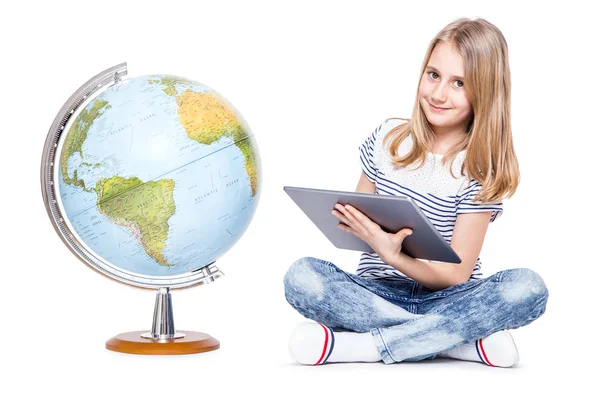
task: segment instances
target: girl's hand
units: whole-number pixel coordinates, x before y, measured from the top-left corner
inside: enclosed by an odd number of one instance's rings
[[[399,254],[402,248],[402,244],[405,238],[413,233],[411,228],[405,228],[396,233],[388,233],[382,230],[380,226],[358,210],[350,205],[344,206],[337,202],[333,211],[332,209],[332,214],[342,221],[338,226],[345,231],[353,234],[370,245],[373,250],[378,254],[382,261],[391,260]]]

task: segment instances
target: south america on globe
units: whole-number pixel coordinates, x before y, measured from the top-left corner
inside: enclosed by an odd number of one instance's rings
[[[261,182],[260,158],[256,141],[245,120],[227,100],[205,85],[180,77],[168,75],[148,75],[120,81],[92,98],[72,122],[62,140],[58,166],[60,176],[58,188],[66,219],[83,243],[106,262],[135,274],[147,276],[175,276],[199,269],[215,261],[238,241],[250,223],[259,201]]]

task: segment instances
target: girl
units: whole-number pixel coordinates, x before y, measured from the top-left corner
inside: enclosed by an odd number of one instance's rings
[[[503,213],[503,197],[514,195],[519,182],[518,164],[512,144],[510,118],[510,76],[507,45],[501,31],[484,19],[471,20],[464,18],[452,22],[431,41],[423,63],[416,101],[411,120],[387,119],[359,147],[362,172],[356,192],[410,196],[461,258],[460,265],[415,259],[401,252],[403,239],[412,232],[408,227],[390,235],[352,206],[337,204],[332,212],[340,221],[339,228],[351,233],[368,243],[376,251],[362,254],[356,274],[349,274],[327,261],[309,257],[301,258],[291,265],[284,278],[286,300],[304,316],[316,322],[303,322],[292,333],[289,344],[291,354],[299,363],[317,365],[329,362],[396,362],[432,359],[437,356],[482,362],[490,366],[509,367],[518,363],[518,351],[508,330],[529,324],[545,312],[548,291],[541,277],[532,270],[524,268],[504,270],[486,278],[482,277],[479,255],[488,225]]]

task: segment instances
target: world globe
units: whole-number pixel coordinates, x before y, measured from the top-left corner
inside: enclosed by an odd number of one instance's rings
[[[41,186],[45,206],[53,226],[65,245],[85,264],[109,278],[137,287],[157,289],[152,330],[121,333],[106,342],[106,349],[135,354],[188,354],[215,350],[220,347],[219,341],[206,333],[191,331],[175,331],[170,290],[212,282],[222,274],[215,262],[242,237],[253,217],[261,194],[261,166],[257,143],[247,123],[233,105],[211,88],[198,82],[174,75],[147,75],[127,79],[126,62],[108,69],[93,77],[72,94],[56,116],[46,139],[41,166]]]
[[[129,284],[150,288],[188,286],[206,279],[206,267],[211,265],[240,239],[253,218],[261,192],[261,167],[257,143],[247,123],[233,105],[211,88],[198,82],[174,75],[148,75],[125,79],[125,63],[95,76],[69,100],[57,118],[48,136],[42,167],[42,187],[50,216],[63,240],[85,263],[110,277]]]

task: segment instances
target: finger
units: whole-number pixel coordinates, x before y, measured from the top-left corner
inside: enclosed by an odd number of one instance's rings
[[[344,206],[347,211],[347,214],[363,224],[368,224],[366,223],[372,222],[369,218],[360,211],[357,209],[348,204]]]
[[[370,227],[373,226],[369,224],[374,224],[372,221],[358,210],[349,205],[345,205],[346,213],[344,213],[349,220],[352,224],[352,225],[357,231],[365,234],[368,233]]]
[[[344,206],[338,203],[337,202],[335,208],[339,214],[340,215],[341,215],[345,224],[351,226],[350,220],[349,219],[350,213],[344,207]]]
[[[351,225],[350,221],[347,219],[345,215],[336,210],[332,210],[332,214],[334,215],[347,225]]]
[[[397,232],[396,235],[397,237],[402,238],[402,240],[409,236],[413,233],[412,229],[408,228],[406,228]]]
[[[335,207],[333,207],[341,213],[345,213],[348,211],[343,207],[345,206],[339,203],[336,203]]]
[[[349,226],[345,225],[339,222],[338,227],[341,229],[347,232],[351,233],[356,236],[360,238],[360,237],[356,231],[352,228]]]

